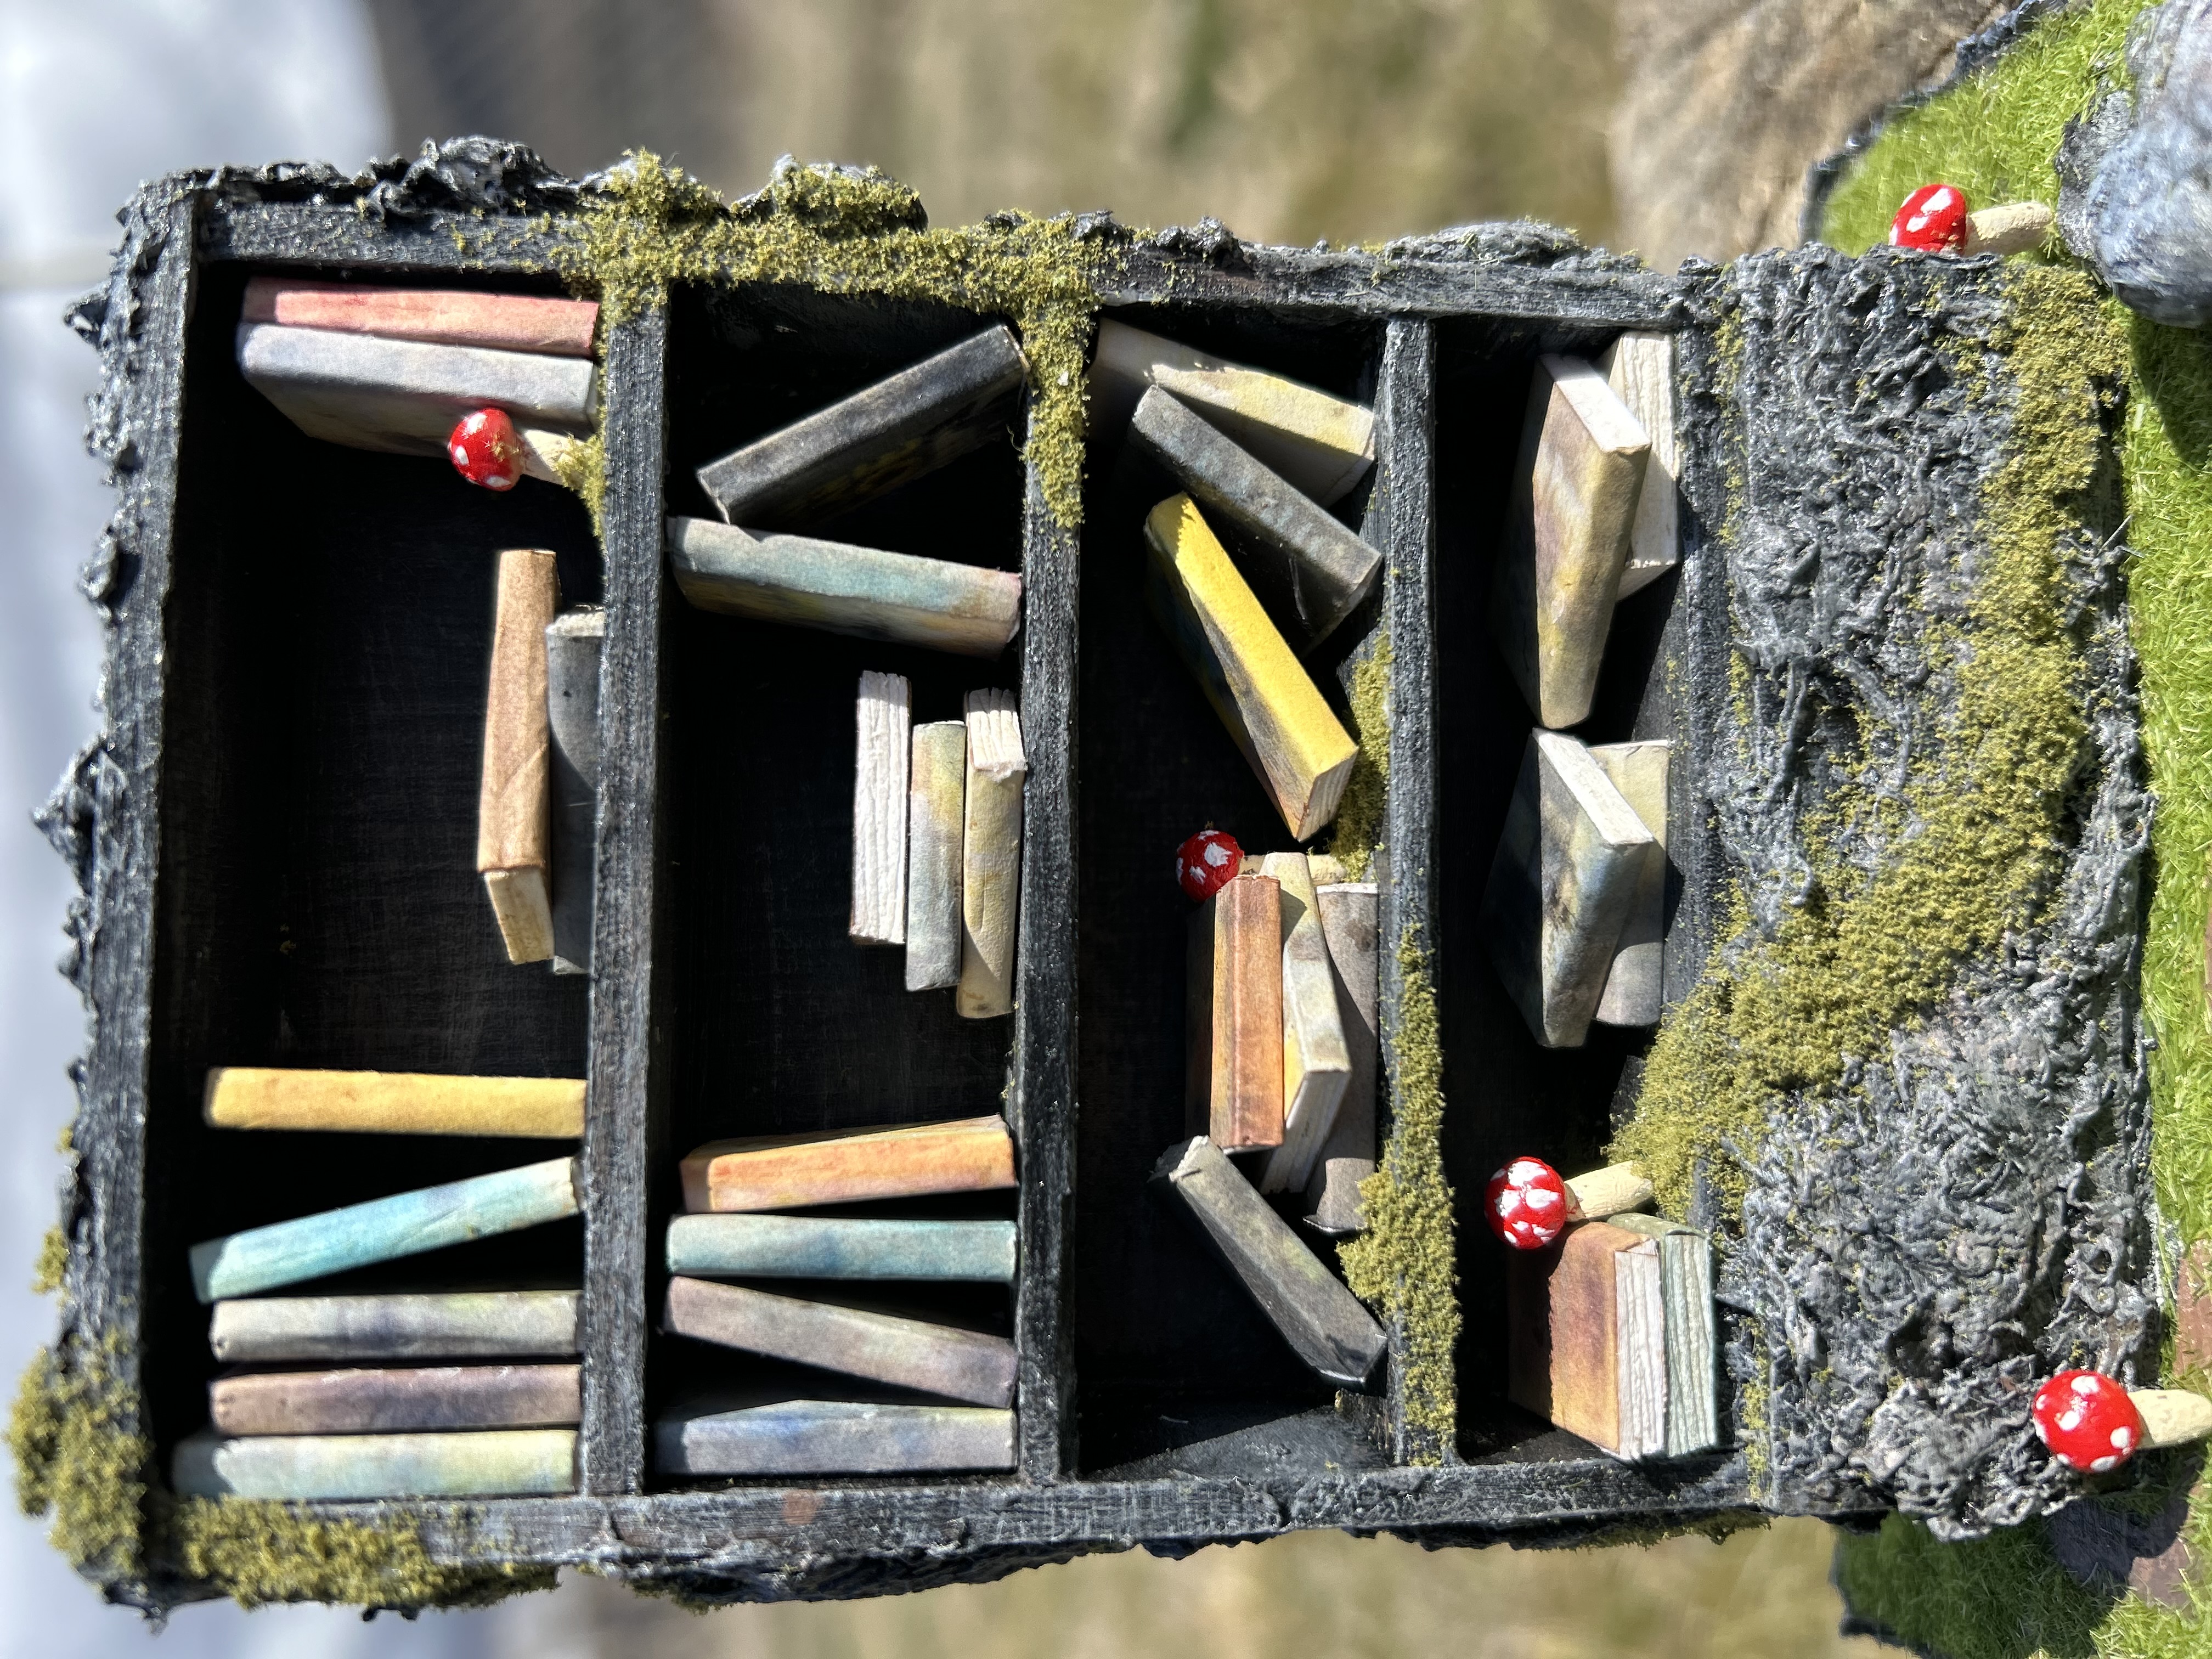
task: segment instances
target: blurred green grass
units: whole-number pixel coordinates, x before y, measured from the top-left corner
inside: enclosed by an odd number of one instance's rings
[[[1178,1563],[1132,1552],[1020,1572],[998,1583],[855,1602],[743,1606],[695,1618],[601,1580],[573,1577],[538,1613],[593,1652],[642,1659],[1075,1659],[1203,1655],[1207,1659],[1577,1659],[1580,1655],[1666,1659],[1821,1659],[1891,1652],[1869,1638],[1839,1636],[1840,1602],[1826,1579],[1833,1534],[1817,1520],[1785,1520],[1714,1543],[1696,1535],[1597,1550],[1424,1549],[1396,1540],[1302,1532],[1257,1545],[1209,1548]]]

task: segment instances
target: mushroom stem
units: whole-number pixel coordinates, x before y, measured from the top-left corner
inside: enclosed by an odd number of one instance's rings
[[[2030,251],[2040,246],[2049,234],[2055,218],[2052,208],[2039,201],[2021,201],[1983,209],[1969,214],[1964,252],[2005,254]]]
[[[2189,1443],[2212,1436],[2212,1400],[2193,1391],[2160,1389],[2132,1390],[2130,1396],[2143,1421],[2142,1448],[2155,1449]]]

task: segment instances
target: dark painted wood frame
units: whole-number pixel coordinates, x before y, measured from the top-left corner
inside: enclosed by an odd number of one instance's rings
[[[993,1575],[1012,1565],[1145,1542],[1166,1550],[1317,1526],[1413,1534],[1432,1543],[1580,1536],[1611,1526],[1687,1521],[1751,1503],[1740,1454],[1631,1468],[1596,1455],[1539,1453],[1466,1462],[1407,1425],[1402,1388],[1403,1332],[1394,1332],[1389,1387],[1369,1424],[1389,1467],[1350,1474],[1316,1465],[1273,1475],[1099,1480],[1077,1474],[1071,1331],[1062,1291],[1074,1172],[1077,583],[1080,538],[1054,524],[1033,472],[1024,511],[1024,716],[1030,754],[1011,1116],[1020,1149],[1020,1466],[1012,1479],[649,1493],[643,1369],[648,1316],[646,1172],[670,1153],[661,860],[665,645],[672,598],[662,551],[666,314],[654,311],[614,327],[606,343],[605,647],[595,962],[584,1169],[586,1389],[578,1496],[467,1503],[308,1505],[317,1512],[415,1526],[438,1558],[582,1565],[723,1595],[845,1595]],[[531,221],[441,212],[380,226],[349,208],[243,202],[191,191],[170,198],[136,273],[135,366],[119,395],[133,452],[120,479],[140,560],[119,605],[103,690],[109,730],[91,770],[103,852],[93,871],[89,994],[98,1014],[76,1141],[87,1198],[70,1281],[76,1329],[118,1338],[122,1381],[136,1382],[156,863],[161,840],[162,653],[182,409],[184,328],[198,265],[223,260],[381,273],[545,272],[548,234]],[[1139,243],[1126,251],[1102,303],[1198,302],[1384,322],[1377,394],[1379,476],[1364,533],[1388,554],[1380,616],[1394,645],[1383,937],[1435,946],[1435,320],[1462,315],[1583,329],[1690,326],[1686,280],[1603,268],[1245,248],[1202,257]],[[1385,1063],[1395,1073],[1405,991],[1394,950],[1383,951],[1382,1000]],[[1692,632],[1708,546],[1692,529],[1670,633]]]

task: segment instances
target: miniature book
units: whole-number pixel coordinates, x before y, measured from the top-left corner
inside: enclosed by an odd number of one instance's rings
[[[172,1486],[179,1497],[254,1498],[299,1502],[419,1498],[447,1498],[562,1495],[575,1491],[575,1430],[566,1428],[362,1435],[247,1437],[228,1439],[204,1431],[179,1443],[172,1461]]]
[[[490,678],[484,723],[483,757],[478,817],[477,861],[510,962],[520,963],[544,961],[554,954],[550,876],[551,860],[551,802],[546,629],[559,609],[556,557],[550,550],[508,550],[499,554]]]
[[[663,1474],[708,1476],[898,1474],[1011,1469],[1015,1464],[1015,1415],[1011,1410],[957,1406],[811,1401],[790,1401],[733,1410],[695,1412],[663,1418],[656,1426],[656,1465]]]
[[[1658,1243],[1604,1220],[1573,1225],[1556,1244],[1539,1250],[1508,1252],[1508,1395],[1513,1401],[1618,1457],[1633,1460],[1664,1455],[1668,1425],[1668,1362],[1662,1268]]]
[[[229,1364],[313,1360],[410,1360],[568,1355],[580,1351],[578,1291],[562,1290],[252,1297],[218,1300],[212,1308],[209,1342],[215,1359]]]
[[[1367,1388],[1388,1346],[1384,1333],[1355,1296],[1323,1265],[1211,1141],[1198,1137],[1169,1148],[1155,1168],[1152,1180],[1175,1200],[1302,1360],[1323,1379],[1355,1389]]]
[[[216,1377],[210,1382],[210,1421],[218,1433],[240,1436],[377,1433],[427,1431],[573,1426],[580,1419],[580,1364],[513,1364],[267,1371]]]
[[[1334,1121],[1312,1165],[1305,1194],[1313,1209],[1307,1223],[1322,1232],[1339,1235],[1361,1231],[1364,1224],[1358,1184],[1375,1172],[1376,1161],[1376,1094],[1379,1048],[1377,956],[1379,888],[1376,884],[1327,883],[1316,887],[1317,904],[1335,981],[1340,1017],[1352,1067]]]
[[[307,281],[264,276],[247,280],[240,320],[370,335],[432,343],[581,358],[591,358],[599,308],[596,301],[461,289],[419,289]]]
[[[971,692],[966,699],[966,763],[961,880],[962,951],[956,1007],[961,1017],[980,1019],[1010,1013],[1013,1008],[1024,786],[1027,769],[1016,699],[1012,692],[994,689]]]
[[[560,975],[590,972],[595,873],[597,808],[600,770],[599,693],[605,625],[605,612],[596,609],[566,611],[545,629],[553,859],[550,908],[553,941],[552,971]]]
[[[1648,435],[1650,446],[1638,495],[1627,558],[1620,583],[1618,598],[1627,598],[1679,563],[1678,501],[1679,459],[1674,422],[1674,337],[1667,332],[1625,332],[1595,360],[1595,367]]]
[[[582,1133],[586,1085],[581,1079],[497,1078],[256,1067],[216,1067],[208,1072],[204,1098],[204,1120],[212,1127],[228,1128],[573,1138]]]
[[[1534,370],[1522,444],[1498,561],[1490,613],[1491,625],[1510,667],[1540,726],[1554,730],[1575,726],[1589,716],[1624,568],[1650,441],[1645,432],[1599,374],[1581,360],[1546,355]]]
[[[1156,387],[1172,394],[1294,487],[1326,507],[1350,491],[1366,473],[1374,459],[1374,416],[1369,409],[1277,374],[1230,362],[1109,318],[1101,320],[1091,374],[1092,432],[1109,432],[1127,422],[1146,389]]]
[[[588,359],[430,343],[325,330],[245,322],[237,331],[237,356],[243,376],[308,436],[349,447],[401,453],[444,456],[451,430],[464,416],[488,405],[504,410],[517,425],[589,431],[597,404],[597,366]]]
[[[1284,1136],[1284,1085],[1280,890],[1277,880],[1248,869],[1200,905],[1188,921],[1186,1017],[1186,1115],[1191,1127],[1227,1152],[1239,1152],[1280,1146]]]
[[[1702,1231],[1654,1216],[1620,1212],[1609,1224],[1657,1242],[1660,1252],[1664,1309],[1667,1372],[1666,1455],[1680,1456],[1707,1449],[1720,1443],[1716,1381],[1717,1364],[1709,1237]]]
[[[668,1282],[664,1329],[676,1334],[982,1406],[1006,1407],[1012,1400],[1018,1370],[1015,1346],[1006,1339],[938,1324],[677,1275]]]
[[[766,1213],[693,1213],[672,1218],[666,1233],[666,1262],[670,1273],[693,1276],[842,1279],[1013,1282],[1017,1262],[1017,1235],[1013,1222],[996,1220],[927,1220],[805,1217]]]
[[[686,1208],[693,1212],[766,1211],[872,1200],[1010,1188],[1016,1185],[1012,1139],[1004,1118],[993,1115],[963,1121],[726,1139],[702,1146],[682,1161]]]
[[[189,1255],[197,1292],[203,1303],[260,1291],[564,1218],[578,1212],[574,1158],[563,1158],[383,1198],[193,1244]]]
[[[1570,736],[1540,730],[1531,736],[1482,902],[1480,924],[1501,978],[1539,1042],[1549,1048],[1582,1045],[1613,968],[1615,950],[1643,886],[1647,863],[1660,857],[1656,840],[1583,745]]]
[[[1295,841],[1310,840],[1334,817],[1358,751],[1356,745],[1271,621],[1188,495],[1163,501],[1146,519],[1147,594],[1155,612],[1279,811]]]
[[[1142,449],[1157,459],[1197,501],[1247,535],[1255,548],[1267,556],[1262,568],[1247,572],[1277,618],[1295,618],[1301,641],[1309,647],[1322,641],[1373,592],[1381,567],[1381,552],[1171,395],[1157,388],[1147,390],[1137,406],[1129,430]]]
[[[696,470],[699,482],[729,523],[762,529],[793,528],[834,516],[978,448],[1005,431],[1010,403],[1022,386],[1027,368],[1018,341],[1004,325],[997,325]]]
[[[698,609],[985,658],[998,656],[1015,632],[1020,615],[1021,578],[1015,573],[784,534],[760,533],[711,520],[678,517],[668,520],[668,548],[677,580],[686,599]]]
[[[856,748],[849,936],[861,944],[902,945],[906,942],[908,774],[911,738],[911,688],[904,676],[865,671],[860,677],[856,703]]]
[[[1657,1024],[1663,1008],[1664,989],[1662,974],[1668,864],[1666,857],[1668,774],[1671,744],[1664,740],[1593,746],[1589,752],[1654,838],[1657,848],[1646,858],[1638,887],[1629,906],[1604,989],[1593,1018],[1599,1023],[1625,1026],[1645,1026]]]
[[[963,948],[963,859],[967,728],[965,721],[928,722],[913,729],[908,808],[905,988],[910,991],[951,988],[959,982]]]
[[[1258,1186],[1262,1194],[1304,1190],[1323,1143],[1333,1127],[1350,1079],[1351,1059],[1315,888],[1304,854],[1265,854],[1261,872],[1278,882],[1282,919],[1281,976],[1284,1127],[1281,1144],[1267,1155],[1261,1167]]]

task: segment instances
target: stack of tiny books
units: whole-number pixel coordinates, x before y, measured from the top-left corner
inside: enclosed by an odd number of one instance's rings
[[[298,282],[258,276],[248,283],[235,346],[243,376],[309,436],[356,448],[443,458],[467,481],[493,490],[512,489],[524,476],[573,482],[599,405],[595,302],[520,295]],[[562,612],[554,553],[514,548],[499,553],[478,841],[478,865],[509,960],[550,963],[555,973],[589,972],[593,842],[599,776],[598,693],[605,617],[592,606]]]
[[[1683,1456],[1719,1443],[1710,1237],[1694,1228],[1638,1212],[1651,1197],[1651,1187],[1629,1165],[1614,1165],[1564,1183],[1565,1233],[1538,1247],[1510,1249],[1507,1279],[1509,1336],[1507,1394],[1512,1401],[1624,1461]],[[1516,1160],[1491,1182],[1498,1210],[1510,1206],[1524,1170],[1551,1171],[1536,1160]]]
[[[210,1339],[217,1360],[250,1369],[223,1372],[210,1383],[210,1428],[179,1443],[172,1480],[179,1494],[299,1500],[566,1493],[574,1490],[581,1382],[578,1354],[578,1293],[572,1289],[270,1297],[263,1293],[576,1214],[575,1158],[562,1157],[230,1234],[192,1246],[190,1264],[198,1300],[214,1305]],[[205,1120],[217,1128],[574,1139],[581,1134],[586,1085],[580,1080],[222,1067],[208,1075]]]
[[[511,489],[525,473],[557,483],[574,469],[597,416],[599,389],[592,346],[599,307],[592,301],[478,291],[408,289],[258,277],[249,281],[236,339],[237,362],[245,378],[309,436],[359,449],[446,458],[470,481],[495,489]]]
[[[910,992],[957,987],[956,1006],[961,1017],[981,1018],[1011,1013],[1019,891],[1024,785],[1026,769],[1018,708],[1012,693],[988,689],[967,696],[964,720],[911,724],[911,685],[902,675],[864,672],[858,695],[850,936],[862,945],[904,945],[906,987]]]
[[[1589,745],[1566,730],[1589,720],[1617,601],[1661,577],[1678,562],[1671,335],[1624,333],[1595,363],[1547,355],[1535,371],[1492,597],[1491,625],[1507,664],[1537,718],[1483,901],[1480,926],[1502,980],[1537,1042],[1546,1048],[1581,1047],[1593,1023],[1633,1027],[1656,1024],[1662,1005],[1661,943],[1665,924],[1669,748],[1662,740]]]
[[[696,469],[697,480],[726,521],[675,516],[667,521],[668,550],[678,585],[690,604],[701,609],[980,657],[996,657],[1013,636],[1020,619],[1022,585],[1017,573],[813,538],[789,532],[836,518],[1001,435],[1027,370],[1018,343],[1006,327],[995,324],[943,351]]]
[[[1290,853],[1246,864],[1231,844],[1189,927],[1187,1105],[1193,1137],[1168,1149],[1154,1171],[1154,1182],[1175,1200],[1303,1361],[1321,1377],[1355,1390],[1370,1386],[1386,1344],[1380,1327],[1268,1200],[1270,1194],[1304,1194],[1313,1206],[1306,1224],[1323,1235],[1356,1231],[1361,1225],[1358,1181],[1375,1168],[1376,886],[1344,882],[1334,859]],[[1230,1158],[1246,1156],[1250,1177]]]
[[[1380,554],[1328,510],[1364,477],[1373,460],[1373,416],[1368,409],[1273,374],[1224,361],[1111,319],[1102,323],[1091,380],[1094,435],[1125,419],[1133,453],[1155,460],[1186,492],[1159,501],[1146,519],[1147,600],[1279,811],[1294,840],[1309,841],[1335,817],[1358,749],[1301,660],[1370,597],[1382,566]]]
[[[1016,1181],[1012,1141],[1004,1120],[994,1115],[959,1121],[729,1140],[699,1147],[681,1165],[687,1213],[669,1223],[665,1329],[672,1334],[836,1375],[825,1399],[753,1379],[738,1365],[721,1397],[665,1416],[657,1426],[657,1462],[664,1474],[745,1476],[1008,1469],[1015,1462],[1016,1348],[1006,1336],[913,1315],[912,1300],[927,1288],[968,1283],[1012,1287],[1017,1267],[1016,1224],[1009,1218],[947,1218],[914,1212],[915,1199],[1012,1189]],[[854,1303],[854,1287],[904,1286],[908,1305]]]

